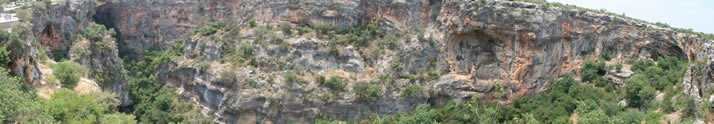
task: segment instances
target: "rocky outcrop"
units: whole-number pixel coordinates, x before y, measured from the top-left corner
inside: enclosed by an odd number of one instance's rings
[[[33,10],[33,18],[31,22],[33,25],[32,30],[33,34],[37,39],[49,56],[53,56],[56,53],[61,54],[67,52],[72,44],[72,42],[77,34],[81,34],[81,32],[90,22],[91,18],[94,13],[95,3],[91,0],[68,0],[65,2],[46,6],[46,10]],[[57,55],[60,56],[67,56],[65,55]]]
[[[27,29],[32,24],[22,23],[21,24],[13,26],[13,32],[19,34],[19,39],[12,40],[8,41],[10,45],[7,49],[9,50],[12,57],[9,66],[12,74],[17,75],[23,77],[26,82],[31,85],[39,86],[46,84],[41,84],[42,74],[39,67],[38,63],[40,60],[40,47],[37,45],[36,38],[29,34],[32,33]]]
[[[248,20],[253,19],[263,23],[277,24],[281,22],[291,22],[310,25],[321,23],[326,23],[336,25],[339,27],[350,27],[357,24],[358,7],[359,1],[338,1],[324,0],[310,1],[288,0],[191,0],[169,1],[125,0],[119,0],[113,3],[109,0],[104,4],[97,8],[97,17],[94,19],[99,23],[116,28],[127,47],[141,51],[156,46],[167,46],[175,42],[174,40],[191,31],[197,27],[213,22],[223,22],[227,24],[241,24],[245,25]]]
[[[73,44],[68,53],[69,59],[82,65],[88,68],[90,72],[90,78],[94,79],[102,90],[114,93],[119,97],[120,105],[123,106],[131,105],[132,101],[129,97],[128,83],[124,77],[121,62],[121,60],[118,55],[118,51],[115,40],[108,35],[101,41],[90,41],[84,38],[76,40]]]
[[[474,94],[486,94],[490,100],[506,103],[512,98],[545,91],[548,78],[565,73],[577,73],[585,58],[594,58],[605,51],[620,59],[627,57],[650,58],[667,55],[702,62],[702,68],[690,68],[684,83],[690,94],[700,94],[711,82],[713,54],[712,41],[703,40],[690,35],[642,22],[608,14],[520,2],[483,0],[473,1],[449,0],[445,1],[423,0],[181,0],[173,1],[120,0],[111,2],[103,0],[96,10],[95,21],[116,29],[119,34],[119,44],[140,51],[154,47],[166,47],[183,42],[186,54],[165,67],[156,70],[158,79],[177,89],[185,96],[192,99],[205,108],[207,114],[216,114],[218,122],[237,123],[268,122],[282,123],[295,122],[310,122],[313,118],[324,117],[343,120],[360,119],[370,115],[382,115],[411,110],[418,104],[424,102],[441,103],[445,101],[467,99]],[[423,37],[415,33],[408,33],[405,39],[392,39],[398,44],[381,54],[369,55],[354,46],[340,46],[337,54],[330,54],[327,47],[330,41],[303,36],[285,39],[286,44],[276,45],[264,45],[247,40],[239,40],[224,44],[209,38],[192,38],[188,41],[180,38],[211,22],[222,22],[244,26],[249,19],[255,19],[258,23],[273,25],[283,23],[298,25],[332,24],[339,28],[346,28],[372,22],[377,24],[380,30],[388,32],[423,32]],[[429,70],[445,74],[441,78],[430,81],[411,82],[407,80],[399,80],[389,84],[380,84],[382,91],[381,95],[376,101],[368,102],[358,100],[352,87],[378,81],[380,75],[399,74],[417,74]],[[246,45],[254,47],[255,66],[235,67],[230,64],[219,62],[223,47]],[[336,92],[317,83],[309,75],[317,74],[344,77],[347,87]],[[287,71],[293,71],[305,76],[305,83],[286,81],[281,75]],[[425,88],[419,97],[405,96],[401,90],[411,85],[417,85]],[[220,74],[234,68],[239,81],[227,83],[220,81]],[[325,94],[336,94],[324,101],[320,98]],[[253,38],[255,34],[243,33],[246,38]],[[502,88],[504,93],[492,93],[498,89]],[[424,38],[433,39],[434,43],[429,43]],[[252,32],[249,28],[241,32]]]
[[[78,39],[77,35],[81,35],[83,31],[90,23],[95,12],[95,8],[97,4],[94,0],[69,0],[57,4],[47,5],[46,8],[33,10],[32,30],[32,36],[36,37],[39,44],[35,46],[45,50],[48,56],[55,56],[66,57],[88,68],[91,73],[89,77],[96,81],[103,90],[115,93],[119,98],[121,106],[126,106],[131,104],[128,94],[128,85],[123,76],[121,61],[118,55],[118,48],[115,40],[110,37],[111,33],[102,41],[90,41],[86,39]]]

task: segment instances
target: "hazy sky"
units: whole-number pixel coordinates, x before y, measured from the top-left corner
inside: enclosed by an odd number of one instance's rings
[[[682,28],[691,28],[695,31],[699,32],[714,33],[714,0],[546,0],[548,1],[574,5],[598,10],[602,8],[606,9],[611,12],[622,14],[624,12],[626,16],[637,18],[651,22],[661,22],[669,24],[670,26]]]

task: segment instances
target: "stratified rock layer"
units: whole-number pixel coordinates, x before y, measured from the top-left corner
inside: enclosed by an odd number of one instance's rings
[[[186,55],[163,68],[156,70],[159,79],[176,88],[185,96],[194,99],[210,113],[217,115],[217,121],[231,123],[273,122],[277,123],[300,122],[311,122],[313,118],[324,117],[343,120],[362,119],[371,115],[385,115],[412,110],[419,103],[430,102],[436,105],[452,100],[458,101],[469,98],[473,94],[488,94],[488,99],[507,103],[512,98],[536,93],[546,90],[547,78],[570,72],[577,73],[584,59],[596,57],[606,51],[618,59],[633,57],[646,59],[667,55],[701,62],[703,66],[689,69],[683,83],[686,93],[700,97],[712,81],[714,54],[712,42],[657,26],[611,15],[552,7],[544,7],[529,3],[502,1],[482,1],[476,2],[417,0],[187,0],[164,1],[132,0],[120,0],[115,3],[100,1],[92,18],[99,23],[115,28],[119,32],[120,45],[139,51],[154,47],[166,48],[176,43],[183,43],[186,51],[197,52],[210,64],[199,66],[191,55]],[[331,24],[339,28],[346,28],[376,21],[380,30],[391,32],[408,32],[421,31],[436,42],[433,46],[419,38],[403,40],[394,49],[376,57],[367,57],[353,46],[341,46],[337,55],[327,52],[328,41],[302,36],[286,39],[287,47],[265,46],[245,41],[230,42],[235,46],[250,45],[255,47],[255,67],[240,67],[237,71],[239,82],[221,83],[220,76],[231,64],[219,64],[222,48],[226,46],[208,38],[193,38],[189,40],[178,40],[184,35],[211,22],[221,22],[245,26],[251,18],[262,24],[274,25],[287,22],[300,25]],[[440,79],[415,83],[424,89],[415,96],[407,96],[400,91],[413,84],[406,80],[398,80],[393,83],[380,85],[382,90],[381,96],[375,101],[358,100],[352,87],[378,80],[378,75],[397,73],[420,73],[425,70],[435,70],[443,74]],[[337,92],[327,88],[306,77],[306,83],[292,83],[283,79],[281,75],[285,70],[303,70],[297,73],[308,75],[316,74],[345,77],[348,87]],[[33,28],[37,37],[50,36],[44,39],[59,39],[57,33],[62,31],[73,32],[73,25],[86,25],[84,19],[90,17],[74,14],[80,20],[66,21],[72,14],[65,13],[59,20],[38,21],[39,26],[47,25],[41,22],[69,22],[65,23],[53,23],[43,28]],[[50,40],[42,45],[51,46],[51,50],[63,48],[67,43],[60,40]],[[333,98],[324,101],[319,98],[326,93],[334,94]],[[504,89],[505,93],[493,93],[496,86]],[[254,34],[244,33],[250,39]],[[204,47],[199,47],[202,42],[206,42]],[[76,10],[68,12],[84,13]]]

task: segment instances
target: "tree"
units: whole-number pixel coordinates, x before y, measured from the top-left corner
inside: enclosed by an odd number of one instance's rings
[[[90,24],[90,25],[83,30],[82,35],[84,37],[91,41],[93,47],[100,48],[100,49],[107,48],[111,48],[115,47],[110,45],[113,45],[109,42],[116,41],[109,36],[113,36],[117,33],[112,29],[107,29],[104,25],[93,23]]]
[[[64,88],[74,88],[78,82],[80,78],[81,74],[80,69],[80,65],[74,62],[70,61],[64,61],[57,64],[52,67],[54,76],[59,79]]]
[[[100,105],[100,103],[90,95],[80,95],[71,90],[63,88],[55,92],[52,96],[50,100],[44,102],[46,108],[48,108],[51,115],[57,120],[62,122],[71,123],[97,123],[104,113],[109,108],[105,108],[105,105]]]
[[[257,24],[255,20],[254,19],[250,19],[248,22],[249,26],[252,28],[257,26]]]
[[[3,66],[9,63],[10,61],[11,63],[11,51],[8,51],[5,46],[1,46],[3,47],[0,47],[0,66]]]
[[[100,119],[102,124],[135,124],[138,122],[134,119],[137,118],[133,115],[129,114],[118,113],[114,113],[112,114],[107,114],[103,115],[101,119]]]
[[[644,75],[640,74],[637,74],[629,78],[624,81],[625,85],[624,87],[626,92],[626,98],[628,99],[630,107],[631,106],[640,106],[643,99],[639,96],[641,96],[639,92],[646,86],[645,84],[646,78]]]
[[[596,79],[600,74],[604,74],[605,70],[604,68],[605,64],[602,60],[600,63],[598,63],[593,60],[587,59],[584,64],[582,69],[581,70],[581,79],[584,81],[592,81]]]
[[[345,85],[342,80],[341,78],[334,76],[330,77],[325,83],[325,85],[333,90],[340,90],[344,89]]]
[[[356,86],[353,88],[355,92],[359,98],[368,101],[376,101],[377,97],[381,96],[382,89],[381,88],[379,85],[365,85],[367,86],[361,85],[363,86]]]
[[[613,121],[618,124],[639,124],[645,118],[645,114],[641,112],[637,111],[626,111],[628,112],[623,112],[619,114],[616,116],[614,117],[618,117]]]
[[[35,101],[36,97],[34,92],[31,86],[27,85],[23,82],[22,78],[18,77],[10,76],[5,68],[0,68],[0,122],[6,123],[10,122],[43,123],[52,123],[53,120],[39,102]]]
[[[28,22],[32,20],[32,13],[30,8],[22,6],[24,7],[22,7],[15,9],[16,15],[22,23],[23,22]]]

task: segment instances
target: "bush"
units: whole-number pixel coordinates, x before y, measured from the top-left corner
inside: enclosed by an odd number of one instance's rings
[[[310,31],[308,29],[301,26],[297,26],[296,28],[298,35],[302,35]]]
[[[432,72],[428,72],[426,80],[429,81],[436,80],[440,78],[441,76],[441,74],[439,72],[435,71],[430,71]]]
[[[11,51],[7,50],[5,46],[1,46],[3,47],[0,47],[0,66],[4,66],[10,63],[8,62],[11,62]]]
[[[323,93],[320,97],[321,101],[325,103],[329,103],[330,99],[331,99],[332,95],[328,93]]]
[[[612,59],[612,55],[607,51],[602,51],[600,55],[601,58],[605,60],[610,61]]]
[[[416,82],[416,78],[417,79],[415,75],[406,73],[402,73],[401,75],[400,73],[400,78],[407,79],[409,79],[410,82]]]
[[[55,92],[49,100],[45,102],[45,107],[49,109],[50,114],[57,120],[68,123],[94,123],[99,122],[102,117],[104,113],[116,111],[112,109],[117,107],[118,101],[114,96],[109,93],[105,93],[101,92],[88,95],[80,95],[71,90],[63,88]]]
[[[253,46],[249,45],[243,45],[239,48],[240,54],[240,56],[244,57],[242,58],[247,58],[248,56],[252,56],[254,51],[254,50]]]
[[[64,61],[57,64],[52,67],[54,76],[58,79],[59,79],[63,87],[71,89],[75,87],[80,78],[81,74],[80,69],[80,65],[74,62],[70,61]]]
[[[343,88],[347,85],[345,84],[344,84],[343,80],[338,77],[333,76],[329,78],[325,83],[325,85],[329,88],[333,89],[334,90],[340,90],[345,89]]]
[[[52,122],[52,117],[48,115],[43,107],[40,102],[34,100],[37,99],[34,91],[30,90],[32,86],[26,84],[21,77],[11,76],[5,68],[0,68],[0,120],[3,123],[11,123],[15,122],[24,123],[43,123]]]
[[[235,72],[231,71],[223,71],[225,72],[221,72],[221,82],[225,83],[224,84],[224,85],[229,86],[233,84],[237,81],[238,77],[237,79],[237,74]]]
[[[328,53],[330,55],[339,55],[339,50],[335,44],[331,44],[330,46],[329,44]]]
[[[137,123],[136,118],[134,115],[128,114],[119,113],[116,113],[112,114],[106,114],[101,117],[101,124],[135,124]]]
[[[622,124],[632,124],[641,123],[643,119],[644,121],[645,115],[645,114],[641,112],[635,111],[629,111],[625,112],[618,114],[617,118],[615,121],[615,123]]]
[[[330,31],[334,30],[334,27],[330,24],[326,24],[322,23],[324,24],[316,24],[314,27],[314,28],[318,34],[318,35],[322,36],[320,35],[327,35]]]
[[[32,10],[26,7],[21,7],[17,9],[15,9],[16,14],[16,18],[17,16],[21,22],[27,22],[31,21],[33,16],[32,15]]]
[[[603,74],[605,74],[605,63],[601,61],[602,62],[598,63],[593,60],[587,59],[584,64],[582,69],[581,70],[581,79],[584,81],[592,81]]]
[[[319,75],[315,75],[314,77],[315,81],[319,84],[323,84],[327,81],[326,80],[325,76]]]
[[[107,29],[104,25],[93,23],[90,24],[90,25],[83,30],[82,35],[83,36],[89,40],[93,42],[95,42],[104,41],[104,37],[108,35],[110,35],[110,36],[115,34],[115,31],[112,29]]]
[[[368,85],[366,86],[356,86],[355,85],[354,90],[357,95],[359,99],[361,99],[369,101],[376,101],[377,97],[381,96],[381,94],[382,90],[380,86],[376,85]]]
[[[407,96],[418,96],[418,93],[421,92],[422,89],[421,86],[420,86],[416,84],[411,84],[402,90],[402,94],[406,95]]]
[[[211,27],[202,27],[204,28],[200,28],[198,31],[201,35],[205,36],[210,35],[216,33],[218,29]]]
[[[300,83],[304,81],[303,80],[300,76],[299,78],[297,74],[295,71],[286,71],[288,72],[284,72],[283,75],[284,77],[287,81]]]
[[[252,28],[256,27],[257,25],[256,21],[254,19],[250,19],[248,22],[249,26]]]
[[[654,66],[655,66],[655,63],[653,61],[649,60],[646,60],[642,61],[638,61],[633,63],[631,69],[632,70],[636,72],[640,72],[644,71],[647,67]]]
[[[286,35],[288,36],[292,35],[292,26],[291,28],[290,24],[286,23],[281,23],[279,26],[280,30]]]

